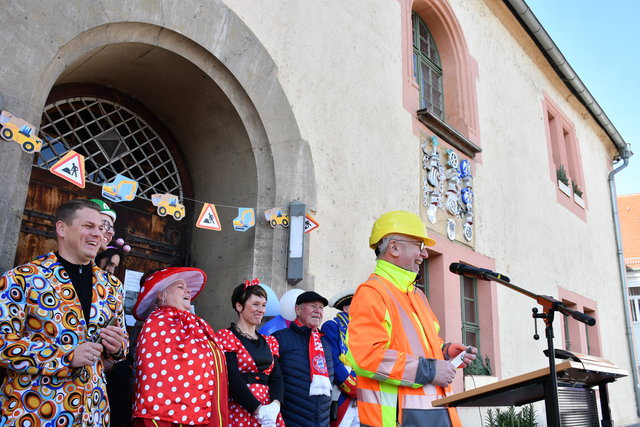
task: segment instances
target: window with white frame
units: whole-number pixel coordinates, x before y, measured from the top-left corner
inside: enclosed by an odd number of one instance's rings
[[[462,332],[462,336],[464,344],[480,348],[480,326],[478,312],[478,297],[477,280],[471,277],[461,276]]]
[[[437,47],[433,38],[427,26],[420,16],[414,12],[412,16],[413,40],[413,55],[414,77],[419,87],[420,109],[426,108],[439,118],[444,120],[444,102],[442,78],[442,67]]]

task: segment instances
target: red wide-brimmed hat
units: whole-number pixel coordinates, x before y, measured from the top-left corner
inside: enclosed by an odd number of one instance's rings
[[[142,321],[146,319],[157,298],[158,294],[176,281],[181,279],[185,281],[191,292],[191,300],[193,301],[203,289],[207,279],[206,274],[201,270],[197,268],[185,267],[170,267],[158,271],[149,276],[145,281],[139,292],[137,300],[133,308],[133,314],[135,318]]]

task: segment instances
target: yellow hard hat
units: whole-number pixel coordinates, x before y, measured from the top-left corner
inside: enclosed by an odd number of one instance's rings
[[[382,215],[373,225],[369,241],[370,248],[374,249],[379,241],[388,234],[402,234],[422,239],[426,246],[434,246],[436,241],[428,237],[425,225],[419,216],[413,213],[402,211],[391,211]]]

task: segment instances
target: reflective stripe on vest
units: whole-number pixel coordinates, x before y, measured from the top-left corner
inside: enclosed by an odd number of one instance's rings
[[[397,393],[396,388],[394,385],[391,390],[388,392],[372,390],[358,389],[358,402],[362,402],[394,407],[395,409],[397,398]],[[414,395],[405,395],[402,407],[409,409],[429,409],[434,408],[429,401],[426,408],[424,396],[428,396],[433,400],[443,397],[438,392],[435,386],[429,384],[423,387],[424,394]]]
[[[432,409],[433,407],[430,401],[443,397],[440,393],[439,395],[437,388],[433,384],[428,384],[423,387],[424,395],[405,395],[401,407],[404,409]],[[429,398],[428,400],[429,401],[425,400],[425,396]]]
[[[373,277],[381,283],[393,301],[397,309],[402,325],[403,330],[411,348],[411,354],[423,357],[426,357],[423,344],[428,348],[429,346],[425,338],[421,337],[421,336],[416,329],[415,325],[411,318],[413,316],[415,322],[419,324],[419,320],[415,314],[411,313],[411,317],[403,308],[402,304],[397,300],[393,294],[378,277]],[[419,331],[424,335],[424,330]],[[414,376],[415,378],[415,371]]]
[[[378,366],[377,371],[381,374],[375,374],[371,377],[380,381],[386,381],[394,369],[399,355],[399,351],[388,349],[384,351],[383,359]],[[402,376],[403,380],[394,382],[398,385],[411,387],[415,384],[412,380],[416,377],[419,364],[419,359],[409,360],[405,362]]]

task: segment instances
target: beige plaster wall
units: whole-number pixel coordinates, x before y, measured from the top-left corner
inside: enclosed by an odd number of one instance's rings
[[[310,144],[317,174],[318,199],[315,216],[321,227],[309,235],[309,274],[315,276],[316,289],[329,297],[340,290],[354,286],[366,279],[374,266],[374,254],[368,247],[368,238],[373,220],[383,212],[393,209],[405,209],[417,212],[420,201],[419,165],[421,153],[418,139],[412,134],[410,117],[402,107],[400,17],[399,4],[395,1],[306,3],[294,1],[249,3],[242,1],[227,1],[228,5],[241,17],[262,41],[277,65],[281,83],[291,103],[303,137]]]

